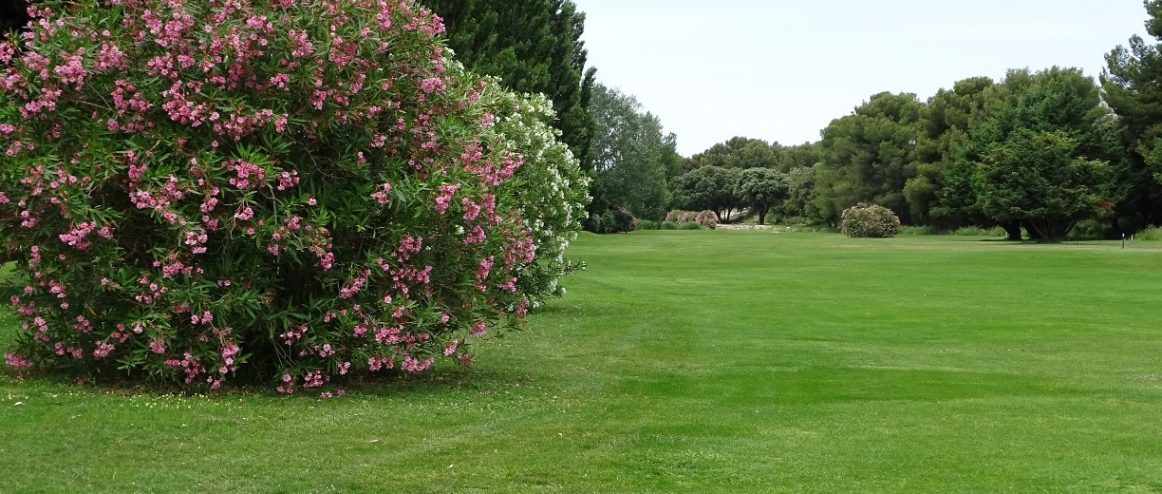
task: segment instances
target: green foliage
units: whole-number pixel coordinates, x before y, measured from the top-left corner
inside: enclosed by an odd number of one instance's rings
[[[822,169],[817,173],[814,205],[828,223],[834,222],[840,211],[861,202],[873,202],[885,205],[908,223],[911,211],[903,193],[906,182],[916,176],[917,149],[922,129],[923,104],[912,94],[879,93],[873,96],[850,115],[834,120],[823,130],[820,145]]]
[[[933,235],[942,233],[934,227],[929,225],[914,226],[908,225],[910,226],[901,226],[897,231],[897,235],[904,236]]]
[[[974,226],[966,226],[955,229],[951,233],[952,235],[957,236],[993,237],[1003,237],[1007,235],[1004,229],[999,227],[985,228]]]
[[[918,163],[915,170],[915,175],[907,179],[902,192],[908,204],[912,223],[927,223],[947,228],[966,219],[953,214],[953,208],[940,208],[940,200],[945,184],[945,176],[954,168],[957,161],[962,157],[969,133],[998,109],[998,88],[991,78],[984,77],[975,77],[955,82],[951,90],[941,89],[927,101],[923,113],[923,133],[918,142]]]
[[[764,224],[768,209],[782,203],[787,196],[788,185],[786,175],[770,168],[749,168],[743,170],[739,173],[735,187],[734,194],[741,206],[750,208],[752,213],[757,214],[759,225]]]
[[[738,201],[734,192],[740,171],[736,169],[713,166],[703,166],[678,177],[675,189],[688,209],[714,211],[718,218],[719,222],[724,222],[730,211],[738,207]]]
[[[980,212],[1000,224],[1012,223],[1024,225],[1037,240],[1061,241],[1077,221],[1095,216],[1100,209],[1099,203],[1107,197],[1110,174],[1108,162],[1100,159],[1102,150],[1094,148],[1093,143],[1101,138],[1099,122],[1103,114],[1097,87],[1078,70],[1053,68],[1034,75],[1014,106],[1005,109],[975,131],[969,158],[974,164],[973,187]]]
[[[638,217],[660,219],[672,202],[668,186],[668,175],[680,160],[676,150],[676,135],[664,134],[662,124],[657,117],[643,110],[635,98],[597,83],[594,88],[590,111],[595,118],[596,126],[592,143],[593,163],[595,178],[591,211],[603,211],[613,207],[624,207]]]
[[[716,144],[707,150],[693,156],[686,163],[686,172],[705,166],[714,166],[724,168],[735,168],[770,167],[774,166],[777,159],[775,149],[764,140],[741,137],[735,137],[725,142]]]
[[[1162,227],[1150,226],[1134,234],[1134,240],[1157,241],[1162,241]]]
[[[1133,231],[1151,223],[1162,223],[1162,151],[1162,143],[1159,139],[1162,135],[1162,51],[1158,42],[1162,37],[1162,1],[1151,0],[1143,2],[1149,17],[1146,23],[1148,35],[1154,39],[1148,42],[1138,35],[1131,36],[1128,46],[1118,46],[1106,56],[1106,68],[1100,76],[1103,100],[1117,114],[1119,125],[1124,127],[1128,158],[1118,171],[1118,185],[1121,191],[1117,206],[1121,230]]]
[[[771,168],[785,172],[795,167],[812,166],[819,160],[818,147],[811,142],[795,146],[784,146],[778,143],[768,143],[762,140],[743,137],[735,137],[724,142],[715,144],[710,148],[685,160],[684,167],[686,172],[705,166],[715,166],[725,168]]]
[[[979,179],[977,193],[983,212],[1000,223],[1016,222],[1024,224],[1040,239],[1051,241],[1062,239],[1077,221],[1093,216],[1098,210],[1098,203],[1102,197],[1100,189],[1106,179],[1108,167],[1105,162],[1087,159],[1074,155],[1078,145],[1062,132],[1035,131],[1022,128],[1001,144],[991,147],[978,166]]]
[[[882,238],[894,236],[901,225],[898,217],[889,209],[878,205],[862,203],[843,211],[840,230],[844,235],[857,238]]]
[[[789,170],[786,175],[787,191],[787,196],[781,208],[782,214],[787,217],[813,218],[820,222],[823,218],[817,218],[811,200],[815,188],[816,174],[816,167],[812,166],[796,166]]]
[[[1080,241],[1087,241],[1109,239],[1115,236],[1112,227],[1109,222],[1092,219],[1087,219],[1077,222],[1069,232],[1067,236],[1067,240]]]

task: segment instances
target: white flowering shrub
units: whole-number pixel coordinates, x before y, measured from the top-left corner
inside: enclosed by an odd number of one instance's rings
[[[522,266],[517,282],[523,292],[529,294],[535,305],[543,302],[547,296],[564,295],[557,279],[583,266],[566,258],[565,253],[586,214],[585,206],[589,203],[588,187],[590,180],[583,172],[566,144],[559,141],[560,131],[550,126],[555,116],[551,102],[543,95],[520,95],[498,90],[496,121],[489,131],[498,142],[509,147],[522,150],[525,162],[514,178],[503,185],[504,196],[515,199],[525,223],[533,233],[537,247],[537,262]]]

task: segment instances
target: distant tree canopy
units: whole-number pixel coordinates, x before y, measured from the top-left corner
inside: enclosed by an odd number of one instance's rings
[[[735,168],[726,168],[718,166],[703,166],[680,176],[676,181],[676,191],[687,210],[709,210],[714,211],[720,222],[725,222],[732,210],[738,207],[738,201],[735,194],[735,190],[740,170]]]
[[[424,4],[444,19],[448,32],[448,44],[456,53],[457,58],[474,72],[498,76],[512,89],[519,92],[544,93],[551,99],[558,116],[556,127],[563,132],[562,138],[581,161],[584,169],[591,170],[590,140],[593,132],[593,121],[588,109],[591,91],[595,78],[595,69],[586,67],[587,55],[582,38],[585,16],[571,0],[425,0]]]
[[[759,225],[765,224],[765,219],[770,208],[780,204],[787,198],[787,182],[786,175],[770,168],[752,167],[743,170],[738,174],[734,192],[736,199],[740,205],[751,209],[757,216]]]
[[[807,216],[806,210],[814,183],[814,167],[820,159],[819,147],[813,143],[791,146],[745,137],[735,137],[684,160],[682,168],[686,173],[675,181],[674,193],[677,205],[688,208],[714,210],[724,222],[733,210],[748,208],[762,224],[769,211],[781,216],[802,218]],[[788,178],[792,172],[797,179],[793,184]],[[724,186],[728,189],[715,188]]]
[[[743,137],[734,137],[725,142],[716,144],[702,153],[697,154],[686,160],[683,167],[686,172],[705,166],[715,166],[725,168],[772,168],[785,172],[796,166],[812,166],[818,159],[818,152],[814,144],[804,144],[796,146],[784,146],[778,143],[768,143],[762,140]]]
[[[732,209],[750,208],[762,222],[768,209],[784,217],[838,226],[841,212],[862,202],[886,206],[906,224],[929,225],[944,229],[973,225],[1004,226],[1013,240],[1023,238],[1023,228],[1033,240],[1061,240],[1077,222],[1087,220],[1098,222],[1088,230],[1109,233],[1142,226],[1142,215],[1126,220],[1120,211],[1141,211],[1143,206],[1132,206],[1144,187],[1141,174],[1126,157],[1125,131],[1119,120],[1102,103],[1099,87],[1078,69],[1054,68],[1042,71],[1011,70],[1000,83],[986,77],[965,78],[924,101],[909,93],[881,93],[873,95],[849,115],[833,120],[822,132],[818,143],[789,147],[744,137],[732,138],[686,160],[687,173],[675,181],[675,192],[685,207],[717,210],[724,221]],[[751,170],[781,171],[778,201],[766,205],[755,202],[742,183],[759,175]],[[1150,166],[1150,154],[1140,159],[1143,168]],[[735,183],[732,194],[723,189],[725,183]],[[1137,199],[1148,208],[1156,203]],[[1162,144],[1162,117],[1158,133]]]
[[[596,83],[590,108],[596,123],[592,144],[595,180],[592,189],[595,204],[590,207],[591,211],[625,208],[638,217],[660,220],[671,206],[671,193],[668,183],[671,171],[680,165],[681,159],[676,150],[676,135],[664,133],[661,122],[656,116],[644,111],[634,97]]]

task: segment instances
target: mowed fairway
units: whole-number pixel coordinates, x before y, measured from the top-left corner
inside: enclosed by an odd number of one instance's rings
[[[468,371],[448,366],[423,379],[360,387],[335,400],[236,392],[216,397],[160,396],[0,376],[0,492],[988,492],[1162,492],[1162,243],[1028,245],[961,237],[912,237],[859,241],[831,234],[670,231],[579,238],[571,255],[589,262],[589,269],[566,280],[569,293],[532,317],[527,330],[477,344],[478,363]],[[4,313],[0,341],[10,342],[14,318]]]

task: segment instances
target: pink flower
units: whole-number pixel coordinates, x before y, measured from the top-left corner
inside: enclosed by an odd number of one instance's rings
[[[388,181],[379,186],[379,187],[375,192],[371,194],[371,198],[381,205],[386,205],[389,201],[390,197],[389,195],[392,190],[392,185]]]
[[[106,342],[100,342],[97,347],[93,352],[93,357],[96,359],[102,359],[109,355],[113,351],[115,347],[113,345]]]
[[[492,257],[488,257],[480,260],[475,275],[477,289],[482,292],[486,290],[486,287],[484,282],[488,277],[494,262]]]
[[[291,78],[287,74],[283,73],[279,73],[270,78],[270,83],[276,87],[280,89],[287,89],[287,84]]]
[[[425,371],[433,364],[434,360],[430,357],[422,361],[417,360],[413,357],[407,356],[401,364],[401,369],[410,373],[419,373]]]
[[[460,188],[460,184],[456,183],[452,184],[443,184],[439,186],[439,193],[435,199],[435,204],[437,212],[442,215],[446,212],[453,196]]]
[[[326,376],[319,369],[314,371],[308,372],[303,376],[303,386],[306,388],[314,388],[322,386],[326,380]]]
[[[421,81],[420,88],[424,93],[442,92],[446,88],[446,84],[442,79],[433,77],[434,78],[426,78]]]
[[[245,206],[237,212],[234,216],[236,219],[244,221],[249,220],[254,216],[254,211],[249,206]]]
[[[298,184],[300,180],[297,171],[288,172],[284,171],[280,173],[278,180],[279,184],[276,190],[282,191],[286,190]]]
[[[477,337],[484,335],[486,331],[486,323],[482,320],[477,320],[473,325],[470,331],[470,335]]]
[[[19,354],[8,352],[5,355],[5,361],[8,366],[21,371],[32,367],[33,363]]]
[[[474,225],[472,229],[468,233],[465,238],[464,243],[468,245],[478,244],[483,243],[486,239],[486,233],[480,225]]]

